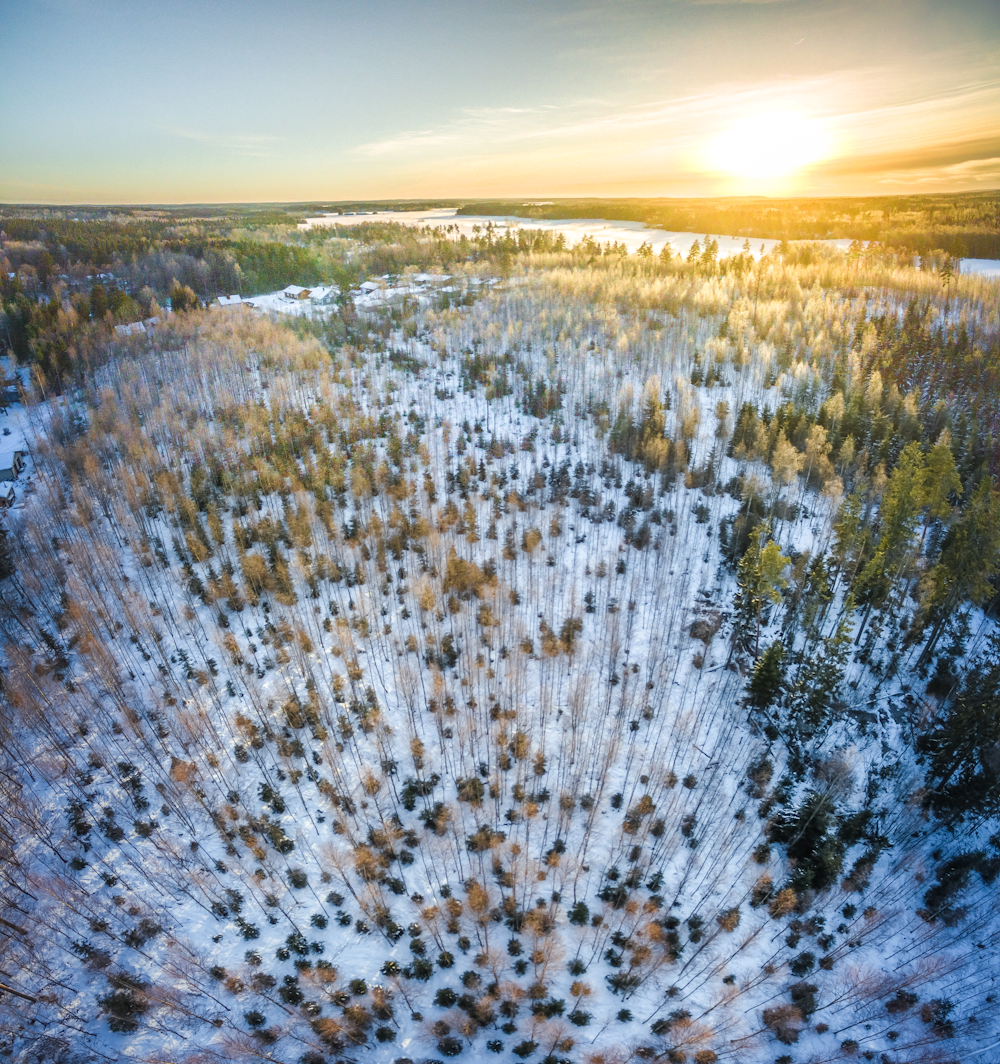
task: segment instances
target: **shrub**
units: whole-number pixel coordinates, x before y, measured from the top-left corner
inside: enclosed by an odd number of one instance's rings
[[[149,1006],[143,992],[147,984],[129,974],[120,972],[107,976],[111,991],[98,999],[98,1003],[108,1016],[108,1026],[113,1033],[132,1034],[138,1029],[139,1020]]]
[[[816,960],[815,955],[811,952],[806,951],[801,953],[792,960],[790,967],[792,974],[799,976],[807,975],[815,966]]]
[[[790,888],[785,888],[780,891],[770,900],[769,907],[769,914],[774,919],[779,919],[785,916],[794,910],[798,900],[795,891]]]
[[[759,907],[766,903],[771,897],[773,892],[773,884],[770,876],[764,875],[759,878],[754,885],[751,892],[751,906],[755,908]]]
[[[788,1045],[796,1043],[802,1028],[802,1014],[796,1006],[783,1004],[763,1010],[762,1019],[764,1026],[770,1028],[779,1042]]]
[[[900,989],[897,993],[895,998],[887,1003],[886,1007],[888,1012],[893,1015],[905,1012],[914,1006],[918,1000],[918,995]]]
[[[578,902],[569,909],[568,918],[571,924],[578,926],[585,926],[589,919],[589,910],[586,904],[582,902]]]
[[[948,1017],[954,1009],[954,1004],[949,1000],[935,999],[921,1006],[919,1014],[922,1021],[932,1026],[934,1033],[943,1038],[950,1038],[954,1036],[954,1024]]]
[[[739,906],[724,911],[717,916],[717,922],[722,929],[727,932],[733,932],[739,925],[741,917]]]

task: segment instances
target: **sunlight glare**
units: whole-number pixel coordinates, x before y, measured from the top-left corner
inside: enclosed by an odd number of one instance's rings
[[[828,156],[830,147],[830,137],[821,122],[792,111],[772,111],[751,115],[716,136],[708,145],[708,159],[712,170],[748,179],[780,178],[789,176]]]

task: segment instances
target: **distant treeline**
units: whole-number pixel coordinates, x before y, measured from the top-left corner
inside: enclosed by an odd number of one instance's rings
[[[600,218],[641,222],[664,230],[788,240],[846,239],[880,242],[890,246],[910,248],[918,255],[938,248],[956,257],[1000,258],[1000,191],[945,195],[776,200],[750,199],[714,200],[656,199],[572,199],[540,203],[521,200],[468,202],[459,209],[458,214],[554,219],[565,218]]]

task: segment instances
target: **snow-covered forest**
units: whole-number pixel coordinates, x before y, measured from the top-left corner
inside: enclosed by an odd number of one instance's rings
[[[879,258],[797,246],[718,261],[710,241],[683,260],[511,242],[494,254],[468,255],[467,241],[435,282],[355,309],[349,293],[327,322],[187,310],[144,336],[110,338],[58,395],[40,380],[23,395],[35,494],[8,516],[0,594],[3,669],[0,697],[0,1051],[19,1059],[209,1062],[438,1061],[451,1057],[598,1064],[1000,1060],[1000,784],[1000,704],[997,284]],[[409,235],[423,268],[445,236]]]

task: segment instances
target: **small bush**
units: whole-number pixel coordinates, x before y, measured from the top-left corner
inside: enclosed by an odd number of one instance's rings
[[[799,976],[803,976],[812,971],[815,966],[816,960],[815,955],[811,952],[806,951],[801,953],[795,957],[790,966],[792,974]]]
[[[735,907],[724,911],[716,917],[717,922],[722,929],[727,932],[731,932],[736,930],[740,923],[741,915],[739,907]]]

